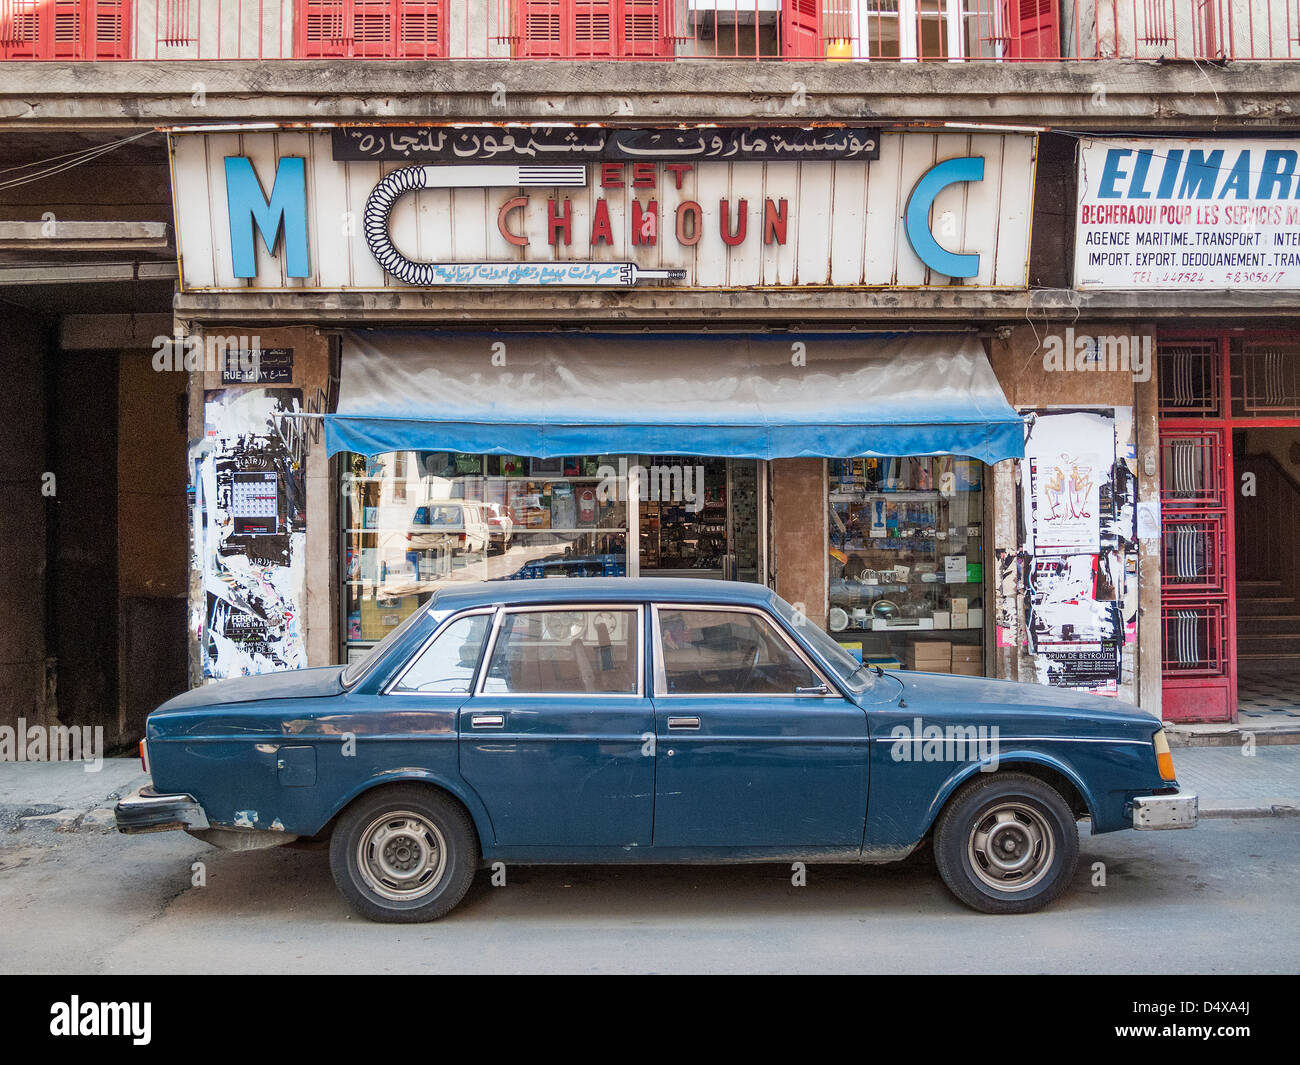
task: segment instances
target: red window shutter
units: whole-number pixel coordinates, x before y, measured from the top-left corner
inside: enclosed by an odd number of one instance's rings
[[[622,56],[658,57],[668,55],[670,42],[665,23],[665,0],[621,0],[623,39]]]
[[[617,27],[614,0],[570,0],[569,4],[572,14],[573,38],[572,56],[576,58],[611,58],[618,54]]]
[[[368,58],[383,58],[392,56],[395,43],[394,24],[394,0],[352,0],[352,23],[351,27],[352,45],[349,55]]]
[[[351,35],[350,0],[299,0],[295,7],[297,24],[296,31],[297,44],[296,55],[307,58],[347,56]]]
[[[397,57],[439,57],[445,54],[445,13],[443,0],[397,0],[396,10],[397,24]]]
[[[824,45],[822,37],[822,21],[821,0],[782,0],[782,54],[785,59],[806,58],[820,58],[824,56]]]
[[[560,57],[566,54],[564,27],[569,6],[566,0],[521,0],[516,4],[517,22],[516,34],[517,40],[516,55],[525,58],[546,58]]]
[[[41,33],[42,12],[39,0],[0,0],[0,57],[7,59],[25,59],[42,58],[40,50],[43,39],[48,35]]]
[[[85,15],[79,0],[55,0],[48,6],[52,11],[52,52],[48,52],[41,58],[72,59],[81,58],[85,53],[86,34]]]
[[[1060,22],[1058,0],[1003,0],[1003,12],[1004,32],[1008,35],[1007,57],[1014,59],[1060,59]]]
[[[130,59],[130,27],[127,0],[86,0],[90,4],[92,24],[93,59]]]

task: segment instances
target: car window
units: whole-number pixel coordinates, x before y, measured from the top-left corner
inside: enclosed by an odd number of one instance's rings
[[[658,611],[665,694],[796,694],[796,689],[816,687],[822,682],[765,618],[755,613],[725,610],[707,610],[669,607]]]
[[[503,617],[483,687],[485,694],[533,694],[592,693],[635,694],[637,690],[637,610],[613,608],[609,609],[555,610],[508,612]]]
[[[446,626],[430,644],[426,646],[392,690],[396,692],[445,693],[465,693],[470,692],[483,643],[491,621],[491,614],[478,614],[457,619]]]
[[[365,657],[348,665],[339,678],[344,686],[350,688],[374,665],[381,660],[394,645],[403,638],[406,632],[428,615],[428,609],[417,608],[367,653]]]
[[[832,637],[817,625],[810,623],[805,616],[780,597],[774,597],[773,602],[775,609],[831,668],[845,685],[855,693],[860,693],[874,686],[874,674],[862,667],[862,663]]]

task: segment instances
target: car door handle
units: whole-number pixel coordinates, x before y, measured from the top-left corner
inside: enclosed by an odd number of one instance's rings
[[[476,728],[500,728],[504,726],[504,714],[480,714],[471,714],[471,727]]]
[[[700,717],[669,717],[667,720],[667,727],[672,730],[700,729]]]

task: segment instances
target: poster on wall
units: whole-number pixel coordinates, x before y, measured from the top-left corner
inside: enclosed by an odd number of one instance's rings
[[[1027,426],[1026,451],[1021,473],[1022,550],[1024,641],[1040,683],[1116,696],[1122,677],[1123,648],[1130,635],[1124,613],[1136,590],[1128,580],[1127,555],[1134,543],[1134,496],[1136,483],[1126,462],[1118,457],[1117,432],[1128,432],[1128,411],[1036,411]]]
[[[301,668],[307,665],[302,613],[305,600],[305,439],[298,420],[285,415],[302,410],[302,392],[295,389],[228,389],[205,392],[205,434],[195,456],[196,491],[195,552],[202,579],[205,606],[201,636],[203,676],[214,679]]]

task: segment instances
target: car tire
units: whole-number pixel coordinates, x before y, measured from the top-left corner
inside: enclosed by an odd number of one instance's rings
[[[1057,898],[1071,882],[1079,860],[1078,832],[1074,813],[1059,792],[1037,778],[1022,773],[999,773],[970,782],[949,802],[935,824],[934,856],[943,882],[960,901],[981,912],[995,914],[1029,913],[1043,908]]]
[[[413,923],[438,920],[462,901],[477,870],[479,855],[477,836],[469,815],[455,800],[430,787],[411,784],[386,787],[361,796],[340,816],[330,839],[330,866],[338,890],[355,910],[373,921],[392,923]]]

